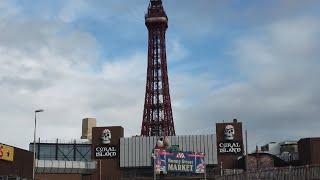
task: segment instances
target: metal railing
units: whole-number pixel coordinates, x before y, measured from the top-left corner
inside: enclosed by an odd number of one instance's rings
[[[181,176],[171,177],[166,176],[165,179],[169,180],[173,179],[178,180],[184,180],[188,179],[199,180],[320,180],[320,165],[315,165],[313,166],[301,166],[295,167],[291,166],[289,167],[275,168],[266,170],[262,170],[249,172],[245,172],[235,171],[237,173],[233,174],[220,176],[214,175],[215,173],[211,172],[206,175],[206,177],[200,175],[196,177]],[[121,180],[152,180],[151,174],[150,176],[140,177],[132,173],[130,177],[122,177]],[[159,176],[157,179],[161,179]]]
[[[239,174],[235,174],[215,177],[216,180],[313,180],[320,179],[320,165],[317,165],[313,166],[303,166],[295,167],[289,166],[291,167],[277,168],[272,169],[250,172],[246,172]]]
[[[87,139],[68,139],[70,140],[66,139],[48,139],[44,140],[40,139],[36,142],[36,144],[41,143],[54,144],[58,143],[56,144],[91,144],[91,142]],[[33,144],[32,142],[31,144]]]

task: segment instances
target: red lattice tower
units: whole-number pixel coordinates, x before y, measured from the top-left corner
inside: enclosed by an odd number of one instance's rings
[[[144,108],[142,125],[141,134],[143,136],[174,136],[175,132],[169,90],[169,86],[167,70],[166,49],[165,34],[168,27],[168,19],[163,7],[161,0],[151,0],[149,5],[147,14],[145,16],[145,23],[148,29],[148,59],[147,76]]]

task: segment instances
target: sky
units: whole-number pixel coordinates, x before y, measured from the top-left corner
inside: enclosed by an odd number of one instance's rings
[[[298,140],[304,137],[320,137],[320,85],[319,80],[320,70],[320,1],[282,0],[261,1],[257,0],[162,0],[169,19],[169,27],[167,31],[167,55],[170,90],[175,127],[177,135],[215,133],[215,123],[231,121],[235,118],[243,123],[243,128],[248,131],[249,146],[261,145],[273,141]],[[41,109],[46,110],[37,115],[37,136],[44,140],[53,140],[57,138],[68,140],[80,138],[82,119],[88,117],[97,118],[97,126],[124,126],[126,137],[140,134],[145,90],[147,63],[147,30],[144,24],[144,15],[148,6],[148,0],[33,0],[0,0],[0,142],[28,149],[29,142],[33,141],[34,117],[34,110]]]

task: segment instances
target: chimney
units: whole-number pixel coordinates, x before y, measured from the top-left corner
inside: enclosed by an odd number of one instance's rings
[[[87,139],[91,141],[92,139],[92,128],[95,127],[96,127],[96,119],[94,118],[84,118],[82,121],[82,134],[81,139]]]

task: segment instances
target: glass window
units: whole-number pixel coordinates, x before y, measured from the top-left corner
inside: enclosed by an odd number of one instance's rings
[[[73,161],[74,159],[74,151],[73,144],[59,144],[58,147],[58,160]]]
[[[79,144],[77,145],[76,146],[76,160],[79,161],[91,161],[91,145],[83,144]]]
[[[39,159],[46,160],[54,160],[55,158],[55,144],[40,144],[40,150]]]
[[[30,144],[29,145],[29,151],[33,152],[33,143],[32,143]],[[38,144],[36,142],[36,148],[35,146],[36,152],[37,155],[38,151]]]
[[[44,160],[52,160],[77,161],[91,161],[91,144],[62,144],[50,143],[46,144],[41,144],[36,144],[36,154],[38,150],[38,145],[40,146],[40,148],[39,159]],[[33,152],[33,145],[31,142],[28,149]]]

